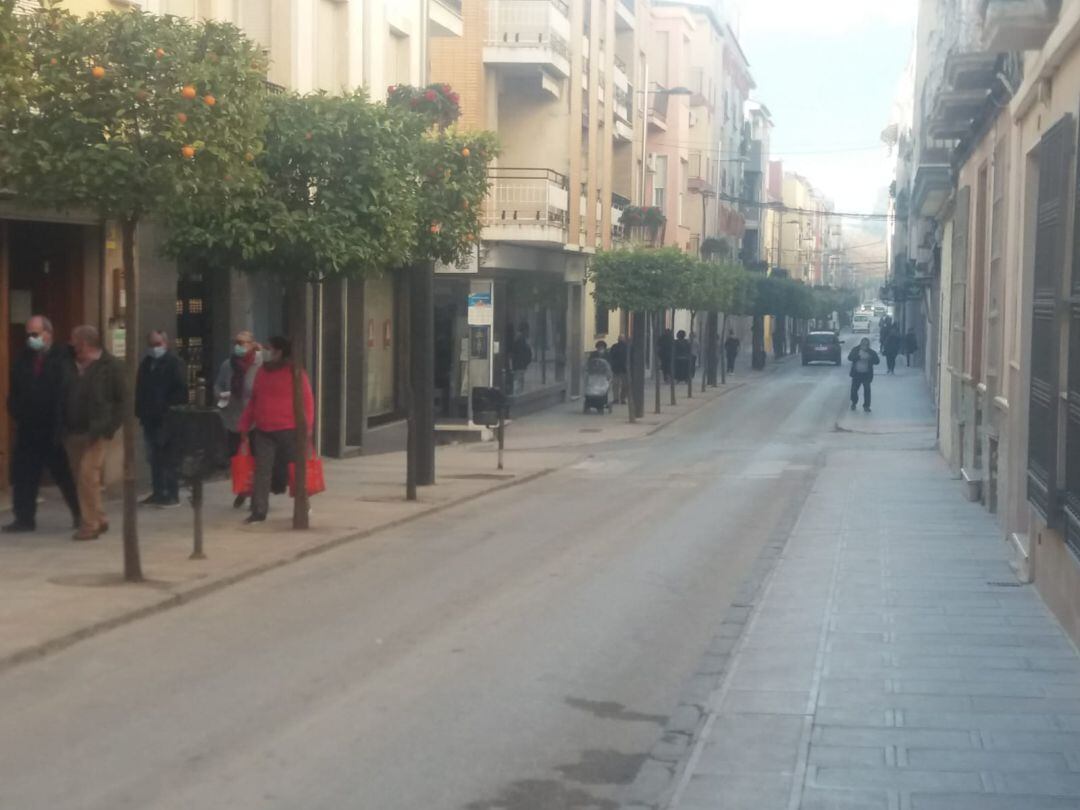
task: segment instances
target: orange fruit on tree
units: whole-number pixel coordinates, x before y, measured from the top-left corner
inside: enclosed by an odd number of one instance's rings
[[[197,94],[196,88],[192,85],[186,85],[181,89],[181,94],[184,99],[190,100],[195,98]]]
[[[181,112],[176,115],[177,120],[182,124],[187,123],[188,117],[185,113]]]
[[[158,60],[162,59],[165,55],[165,51],[161,48],[157,48],[155,51],[155,55]]]
[[[203,97],[204,103],[208,106],[212,107],[216,105],[216,98],[212,95],[208,94]]]
[[[256,156],[251,152],[249,151],[244,154],[244,160],[249,163],[253,162]]]
[[[139,89],[141,90],[136,91],[135,96],[136,100],[140,102],[146,102],[150,96],[148,92],[144,89]]]
[[[91,75],[96,79],[102,79],[106,74],[105,68],[99,65],[95,65],[91,71]]]
[[[469,148],[468,147],[464,147],[461,151],[461,155],[466,158],[468,158],[469,157],[471,153]]]
[[[181,148],[181,154],[184,159],[190,160],[194,158],[196,151],[194,147],[189,145],[186,145]]]
[[[430,232],[433,234],[437,234],[441,232],[441,227],[442,227],[440,223],[433,223],[430,227]]]

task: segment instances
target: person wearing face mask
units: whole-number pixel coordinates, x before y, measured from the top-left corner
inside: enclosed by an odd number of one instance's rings
[[[16,427],[11,466],[13,521],[2,528],[6,533],[35,531],[37,499],[42,473],[46,468],[72,514],[76,527],[79,521],[79,507],[75,484],[61,437],[64,391],[71,361],[70,349],[53,345],[53,327],[49,319],[41,315],[35,315],[26,322],[26,347],[13,364],[7,407]]]
[[[189,403],[185,367],[179,356],[169,350],[168,337],[165,332],[154,330],[147,335],[147,354],[141,362],[136,376],[135,413],[143,428],[148,462],[151,469],[152,493],[141,503],[162,508],[180,506],[178,455],[165,424],[170,407]]]
[[[235,336],[229,357],[221,366],[214,384],[214,393],[223,422],[227,431],[229,455],[234,457],[240,449],[242,438],[239,425],[241,416],[251,396],[256,374],[263,361],[261,346],[255,342],[253,334],[249,331],[241,331]],[[239,494],[234,501],[234,508],[240,508],[249,495]]]
[[[244,523],[258,523],[266,520],[271,489],[283,491],[289,463],[295,459],[295,422],[293,402],[293,368],[291,360],[292,345],[285,337],[275,336],[269,340],[269,357],[257,371],[251,395],[241,416],[239,427],[241,433],[254,432],[255,477],[251,513]],[[314,403],[312,391],[307,374],[302,373],[301,382],[306,424],[310,435],[314,417]]]
[[[81,541],[94,540],[109,529],[102,501],[102,490],[105,464],[109,444],[122,425],[127,395],[123,363],[103,349],[100,332],[94,326],[82,325],[73,330],[71,340],[74,351],[74,358],[64,396],[64,425],[66,448],[75,475],[81,517],[80,526],[73,539]]]
[[[863,338],[859,345],[855,347],[849,355],[849,361],[852,365],[850,373],[851,381],[850,401],[851,399],[851,411],[855,411],[858,404],[860,386],[863,392],[863,410],[867,413],[871,413],[871,386],[874,375],[874,367],[880,363],[880,356],[870,348],[870,338]]]

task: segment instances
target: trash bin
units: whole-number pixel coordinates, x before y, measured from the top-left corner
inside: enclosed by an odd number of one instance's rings
[[[474,423],[495,428],[498,443],[497,466],[499,470],[503,470],[504,433],[505,423],[509,410],[509,399],[502,390],[492,387],[473,387],[472,392],[472,419]]]
[[[166,417],[165,428],[172,451],[174,463],[178,464],[180,477],[183,483],[191,487],[194,518],[194,547],[191,559],[203,559],[202,501],[204,479],[229,467],[227,434],[218,409],[187,405],[172,407]]]

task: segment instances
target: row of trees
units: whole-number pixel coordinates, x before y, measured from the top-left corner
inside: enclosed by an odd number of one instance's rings
[[[810,287],[784,276],[752,271],[736,263],[699,260],[674,247],[656,249],[638,247],[602,252],[595,257],[589,270],[596,304],[610,310],[621,309],[631,314],[635,364],[632,370],[630,420],[643,413],[645,335],[648,319],[653,319],[653,334],[659,334],[665,311],[681,309],[690,311],[692,325],[699,314],[705,314],[702,341],[705,350],[706,370],[702,383],[715,372],[717,337],[727,333],[726,319],[730,316],[752,316],[755,320],[755,331],[760,334],[763,316],[774,316],[781,324],[788,318],[803,321],[823,321],[858,304],[858,296],[853,291]],[[656,375],[656,410],[660,410],[660,381]],[[671,395],[674,404],[674,378],[672,374]]]
[[[493,135],[454,130],[459,111],[457,95],[446,85],[389,88],[387,104],[371,102],[361,90],[337,95],[287,93],[266,83],[267,65],[262,50],[232,25],[127,11],[76,17],[48,3],[29,15],[14,14],[14,0],[0,0],[0,183],[30,205],[57,210],[78,208],[120,224],[125,285],[128,379],[133,387],[138,361],[138,271],[135,244],[138,225],[148,220],[167,229],[167,251],[183,263],[211,271],[260,273],[274,277],[288,293],[297,382],[305,353],[307,285],[338,278],[357,279],[389,272],[407,272],[411,281],[429,288],[433,261],[458,262],[479,240],[481,204],[487,190],[487,164],[496,152]],[[141,580],[136,517],[134,412],[129,408],[124,425],[124,569],[127,580]],[[308,512],[303,479],[309,436],[296,384],[297,442],[295,528],[307,528]]]

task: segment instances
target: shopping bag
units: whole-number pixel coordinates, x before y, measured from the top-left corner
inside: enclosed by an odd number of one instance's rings
[[[236,455],[231,458],[231,468],[232,490],[235,495],[250,495],[253,489],[255,466],[254,457],[251,455],[249,441],[245,438],[242,442]]]
[[[322,460],[315,453],[312,448],[306,461],[306,489],[309,497],[325,491],[325,481]],[[295,497],[295,463],[289,463],[289,497]]]

